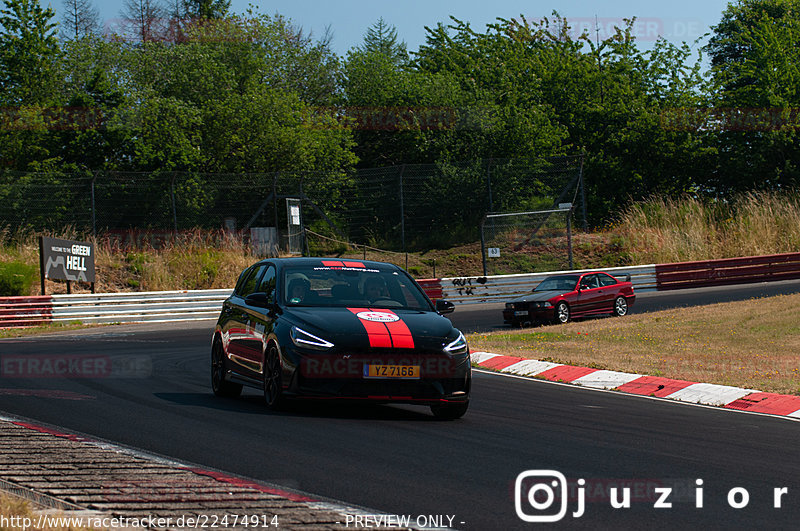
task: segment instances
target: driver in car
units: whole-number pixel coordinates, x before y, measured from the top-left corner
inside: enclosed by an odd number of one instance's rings
[[[366,280],[364,284],[364,292],[365,298],[371,302],[381,299],[386,299],[388,295],[385,282],[381,277],[371,277]]]

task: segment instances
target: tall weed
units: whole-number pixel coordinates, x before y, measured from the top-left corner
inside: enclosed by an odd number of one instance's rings
[[[751,192],[737,197],[730,201],[702,201],[696,198],[655,198],[633,205],[612,228],[633,256],[634,263],[664,263],[772,254],[800,251],[800,198],[797,193]]]

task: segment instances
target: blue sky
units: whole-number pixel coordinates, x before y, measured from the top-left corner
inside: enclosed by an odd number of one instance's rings
[[[677,44],[683,41],[691,42],[710,30],[710,26],[717,24],[728,0],[672,0],[668,2],[644,0],[606,0],[601,2],[584,0],[393,0],[274,0],[262,2],[251,0],[232,0],[231,11],[242,14],[250,3],[257,6],[259,11],[271,14],[277,12],[292,19],[296,24],[318,36],[323,34],[326,26],[330,26],[334,34],[333,49],[341,55],[360,43],[367,28],[381,17],[397,28],[400,38],[406,42],[410,51],[416,50],[425,40],[425,26],[434,26],[439,22],[447,22],[450,15],[471,23],[474,28],[480,30],[498,17],[506,18],[517,17],[522,14],[531,20],[549,16],[555,8],[576,27],[594,27],[595,16],[603,29],[621,23],[622,18],[635,16],[640,20],[637,29],[640,42],[644,48],[660,34]],[[111,22],[118,17],[124,0],[94,0],[103,21]],[[63,0],[49,0],[59,20]],[[48,0],[41,0],[47,6]]]

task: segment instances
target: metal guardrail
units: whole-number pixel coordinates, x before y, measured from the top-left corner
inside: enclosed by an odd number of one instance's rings
[[[42,297],[12,297],[0,299],[0,328],[33,326],[53,322],[111,323],[166,322],[218,318],[222,303],[231,293],[231,289],[217,289],[215,290],[200,290],[122,293],[57,295]]]
[[[501,302],[526,294],[538,285],[546,276],[565,273],[576,273],[594,271],[603,271],[617,277],[623,277],[629,274],[635,290],[639,292],[652,291],[657,289],[655,265],[624,267],[600,269],[593,269],[527,274],[447,278],[440,279],[441,297],[457,304],[469,304]]]
[[[0,328],[29,326],[33,326],[46,323],[52,321],[52,296],[32,296],[30,297],[6,297],[0,298]]]
[[[163,322],[185,320],[209,319],[218,317],[223,302],[231,293],[232,289],[218,289],[216,290],[199,290],[129,293],[119,293],[104,295],[90,294],[68,295],[53,295],[53,303],[52,320],[56,322],[80,321],[86,323],[138,322]]]

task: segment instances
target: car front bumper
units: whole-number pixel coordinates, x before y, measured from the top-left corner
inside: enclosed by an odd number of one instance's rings
[[[551,307],[549,308],[538,308],[516,309],[503,309],[503,315],[504,323],[514,325],[529,322],[529,323],[551,321],[555,318],[555,309]]]
[[[469,354],[451,356],[443,353],[425,354],[399,354],[392,352],[377,354],[311,354],[294,351],[291,356],[294,363],[294,371],[290,382],[284,391],[291,396],[313,399],[347,399],[389,403],[439,404],[464,402],[469,400],[471,381],[471,368]],[[369,377],[366,366],[371,364],[393,366],[419,366],[419,373],[412,377]]]

